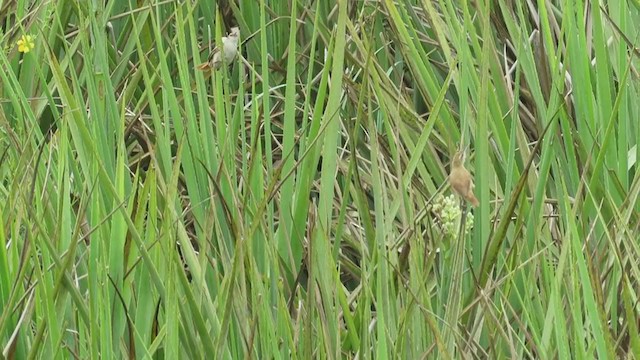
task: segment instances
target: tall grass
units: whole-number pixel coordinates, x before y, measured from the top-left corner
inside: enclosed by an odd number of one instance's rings
[[[633,1],[390,1],[231,1],[93,2],[0,0],[0,348],[5,358],[516,358],[639,358],[640,202],[639,91],[640,3]],[[479,208],[459,207],[446,182],[453,152],[468,145],[467,167],[474,174]],[[241,58],[213,74],[194,70],[234,24],[241,28]],[[21,54],[15,43],[25,34],[34,35],[34,49]]]

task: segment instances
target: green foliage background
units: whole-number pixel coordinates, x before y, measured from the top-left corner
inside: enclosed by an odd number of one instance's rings
[[[0,0],[0,349],[6,358],[407,358],[639,358],[640,223],[639,114],[640,3],[636,0],[542,0],[218,1],[52,1]],[[456,149],[468,146],[467,167],[475,176],[479,208],[462,210],[447,201],[449,160]],[[194,70],[207,57],[210,46],[236,24],[241,28],[241,59],[214,75]],[[35,48],[20,54],[15,44],[24,34],[33,34]],[[472,230],[463,232],[462,219],[473,218]]]

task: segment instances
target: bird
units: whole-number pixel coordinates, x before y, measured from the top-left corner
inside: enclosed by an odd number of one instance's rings
[[[214,71],[220,69],[223,64],[229,64],[234,60],[237,55],[237,50],[240,31],[238,27],[232,27],[229,36],[222,37],[222,46],[216,46],[211,52],[206,63],[199,64],[197,68],[204,71],[213,69]]]
[[[470,173],[464,166],[464,151],[459,151],[454,154],[449,177],[449,182],[454,192],[470,203],[475,207],[479,206],[479,202],[473,193],[474,187],[473,179]]]

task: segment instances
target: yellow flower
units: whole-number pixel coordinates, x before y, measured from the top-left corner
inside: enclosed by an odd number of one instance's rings
[[[17,41],[18,51],[23,53],[27,53],[34,49],[35,45],[33,36],[29,35],[22,35],[21,39]]]

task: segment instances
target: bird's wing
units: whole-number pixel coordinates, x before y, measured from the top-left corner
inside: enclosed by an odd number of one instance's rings
[[[207,61],[203,63],[198,65],[197,68],[200,70],[205,70],[211,68],[216,60],[216,56],[220,57],[219,56],[220,51],[219,47],[216,46],[211,52],[208,57]]]

